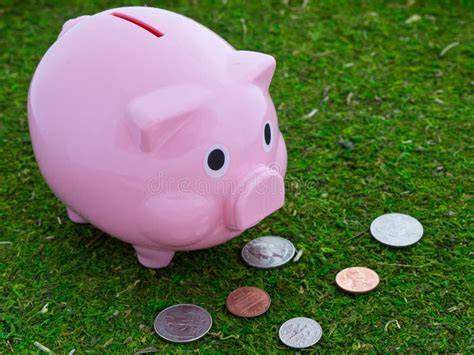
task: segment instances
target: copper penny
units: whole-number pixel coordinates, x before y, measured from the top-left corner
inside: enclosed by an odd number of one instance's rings
[[[233,314],[240,317],[246,317],[246,318],[259,316],[267,311],[271,303],[271,299],[267,292],[257,287],[242,287],[235,290],[228,295],[226,302],[227,309]]]
[[[364,267],[351,267],[343,270],[339,272],[336,276],[336,282],[339,287],[343,290],[350,293],[359,294],[368,292],[374,289],[378,286],[379,282],[379,278],[378,274],[374,271],[368,268]]]

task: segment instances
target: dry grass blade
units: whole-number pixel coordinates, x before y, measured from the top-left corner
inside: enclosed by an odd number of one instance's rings
[[[449,51],[453,48],[459,45],[461,43],[457,42],[453,42],[448,45],[440,52],[439,56],[440,58],[444,56]]]

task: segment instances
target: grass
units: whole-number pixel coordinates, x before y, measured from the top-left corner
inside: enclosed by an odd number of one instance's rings
[[[276,335],[279,325],[292,316],[308,316],[320,321],[325,333],[315,352],[472,352],[472,311],[473,285],[472,262],[473,163],[474,69],[474,9],[470,1],[395,1],[381,2],[309,1],[304,7],[301,2],[241,2],[237,1],[147,2],[151,6],[162,7],[190,16],[220,34],[237,48],[268,52],[277,58],[278,66],[271,90],[288,148],[287,200],[284,208],[229,243],[208,250],[177,254],[171,267],[163,270],[148,270],[138,265],[132,248],[90,226],[76,225],[67,220],[66,211],[44,183],[35,161],[27,128],[26,99],[29,82],[40,57],[54,41],[65,19],[122,5],[115,1],[19,2],[4,0],[0,6],[0,110],[1,128],[0,273],[0,352],[37,353],[36,341],[55,352],[134,352],[151,346],[166,352],[200,351],[204,353],[273,353],[286,351]],[[152,324],[155,313],[167,306],[180,303],[198,303],[210,311],[215,322],[208,337],[186,345],[167,344],[154,334]],[[305,251],[300,261],[276,270],[256,270],[243,265],[238,253],[246,241],[265,234],[284,235]],[[407,213],[422,221],[426,234],[420,243],[406,250],[393,250],[375,242],[368,232],[369,223],[380,214],[392,211]],[[228,292],[243,285],[255,285],[269,291],[273,304],[267,315],[251,320],[232,317],[224,307]],[[356,297],[341,293],[333,282],[340,268],[361,264],[377,270],[382,282],[376,291]],[[459,43],[440,56],[441,51],[454,42]]]

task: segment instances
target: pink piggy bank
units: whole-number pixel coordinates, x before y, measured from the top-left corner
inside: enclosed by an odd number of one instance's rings
[[[283,205],[287,154],[284,140],[279,130],[276,112],[268,90],[275,67],[275,59],[269,55],[248,51],[239,51],[210,30],[190,19],[168,11],[147,7],[123,7],[67,21],[57,40],[46,53],[37,68],[30,86],[28,102],[29,126],[35,155],[42,174],[55,195],[65,204],[70,219],[77,223],[90,223],[105,232],[133,245],[140,263],[148,268],[167,267],[176,251],[203,249],[225,242],[253,226]]]

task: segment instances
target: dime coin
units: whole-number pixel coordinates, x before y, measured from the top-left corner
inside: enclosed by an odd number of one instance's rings
[[[209,313],[203,308],[193,304],[178,304],[169,307],[161,311],[156,317],[154,323],[154,329],[159,336],[166,340],[177,343],[184,343],[196,340],[204,336],[210,329],[212,325],[212,319]]]
[[[257,287],[242,287],[235,290],[228,295],[226,302],[227,309],[233,314],[240,317],[256,317],[266,312],[271,304],[271,299],[267,292]]]
[[[265,236],[253,240],[247,243],[242,250],[242,257],[246,263],[257,268],[274,268],[285,264],[291,260],[295,253],[295,246],[288,240],[278,236]]]
[[[336,276],[336,282],[339,287],[343,290],[350,293],[359,294],[368,292],[374,289],[378,286],[379,282],[379,278],[378,274],[374,271],[368,268],[362,267],[351,267],[343,270],[339,272]]]
[[[371,223],[370,230],[373,237],[383,244],[394,247],[406,247],[417,243],[421,238],[423,234],[423,227],[418,220],[408,215],[397,213],[389,213],[378,217]]]
[[[286,321],[279,329],[279,339],[286,345],[293,348],[306,348],[315,344],[319,341],[322,335],[322,329],[319,323],[312,319],[304,317],[297,317]]]

